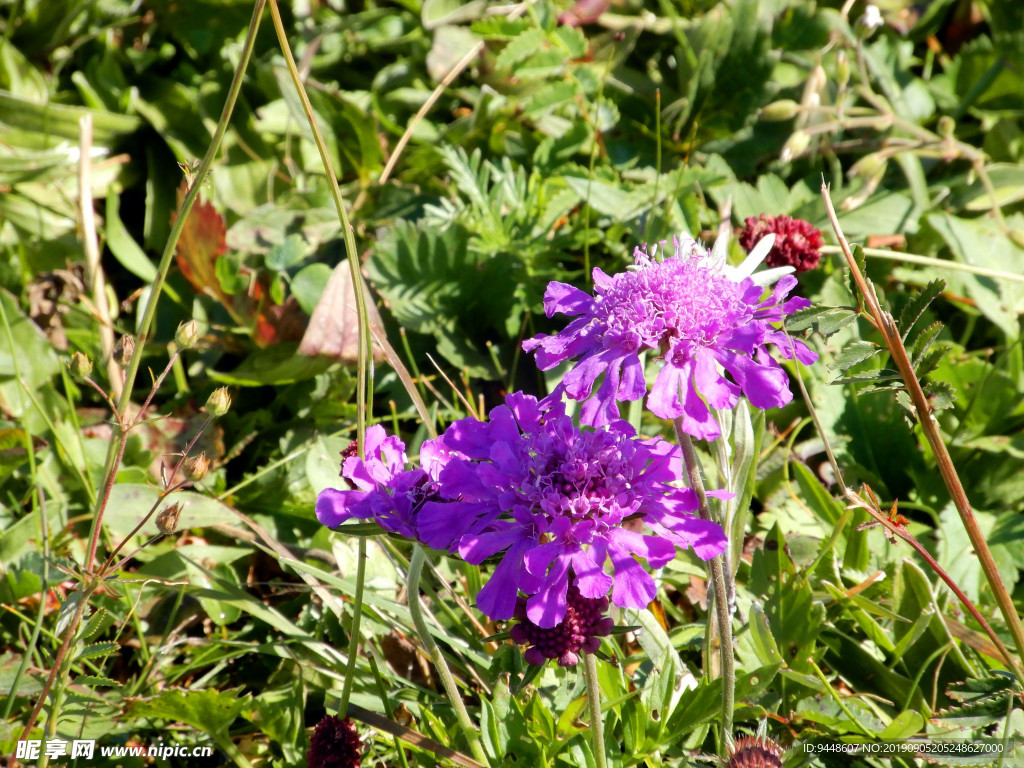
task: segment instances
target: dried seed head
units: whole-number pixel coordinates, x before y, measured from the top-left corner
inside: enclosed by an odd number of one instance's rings
[[[184,349],[188,349],[194,346],[199,336],[199,329],[195,320],[190,320],[179,325],[175,335],[175,340],[179,348]]]
[[[220,417],[226,414],[230,410],[231,402],[231,397],[226,387],[222,387],[215,390],[209,397],[205,407],[210,414],[215,417]]]
[[[197,482],[203,479],[208,472],[210,466],[210,462],[204,451],[199,454],[191,457],[185,461],[183,467],[186,477],[193,482]]]
[[[112,352],[113,360],[122,368],[127,367],[130,362],[135,350],[135,340],[133,336],[125,334],[116,344]]]
[[[164,534],[171,534],[176,530],[182,508],[181,503],[176,503],[163,508],[157,515],[155,521],[159,531]]]
[[[87,378],[91,375],[93,368],[92,361],[87,356],[80,352],[74,352],[68,364],[70,370],[73,376],[79,379],[83,379]]]

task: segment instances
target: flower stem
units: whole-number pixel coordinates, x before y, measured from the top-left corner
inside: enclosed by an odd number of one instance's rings
[[[343,717],[347,711],[354,680],[360,641],[360,628],[365,578],[365,567],[367,556],[367,536],[358,536],[358,544],[356,586],[352,609],[352,615],[348,649],[348,655],[345,675],[339,707],[339,712]]]
[[[409,609],[421,641],[441,680],[446,693],[454,709],[460,726],[468,742],[474,758],[482,764],[488,765],[489,761],[483,749],[480,736],[467,711],[456,682],[450,670],[430,632],[425,619],[420,601],[419,585],[425,560],[425,552],[422,546],[414,545],[412,557],[409,565],[407,586]]]
[[[586,687],[591,721],[591,732],[596,768],[607,768],[607,761],[604,744],[603,719],[601,704],[601,692],[597,674],[596,656],[586,651],[583,655]]]
[[[723,555],[719,555],[709,562],[710,577],[718,629],[721,673],[723,684],[719,754],[725,759],[731,737],[735,700],[735,676],[733,642],[728,587]],[[712,520],[697,455],[689,435],[683,431],[681,419],[675,419],[673,423],[682,453],[683,461],[689,484],[697,495],[699,503],[698,513],[702,519]]]

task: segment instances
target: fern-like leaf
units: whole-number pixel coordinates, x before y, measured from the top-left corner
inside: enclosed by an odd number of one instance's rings
[[[901,334],[901,337],[905,340],[911,330],[934,299],[945,289],[946,284],[944,280],[937,279],[930,282],[923,288],[912,295],[904,306],[897,322],[897,327]]]

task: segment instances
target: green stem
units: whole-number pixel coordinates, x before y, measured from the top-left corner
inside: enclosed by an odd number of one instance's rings
[[[179,240],[191,209],[199,195],[203,183],[218,152],[240,92],[245,72],[254,46],[260,18],[267,0],[257,0],[237,67],[221,115],[206,153],[198,168],[179,209],[160,260],[139,327],[135,350],[126,370],[123,388],[116,413],[127,414],[135,379],[143,357],[143,351],[156,314],[157,304]],[[94,518],[88,552],[83,566],[86,571],[91,570],[96,551],[103,518],[113,481],[123,453],[127,432],[126,425],[120,424],[118,438],[112,441],[108,450],[104,471],[108,481]]]
[[[358,536],[358,553],[355,594],[353,601],[352,615],[346,669],[339,707],[339,713],[344,715],[347,711],[355,676],[356,663],[359,651],[361,614],[365,579],[365,567],[367,556],[367,536]]]
[[[360,267],[353,230],[338,184],[338,178],[293,56],[290,47],[276,0],[268,0],[272,20],[289,73],[304,110],[328,180],[329,190],[336,207],[342,227],[350,270],[359,327],[358,340],[357,419],[357,441],[359,457],[364,458],[364,444],[366,427],[367,393],[370,341],[370,332],[366,302],[366,290]]]
[[[472,721],[463,701],[456,682],[429,630],[420,604],[419,585],[425,560],[425,551],[420,545],[414,545],[413,554],[409,565],[407,591],[410,612],[421,641],[439,676],[448,698],[454,709],[460,726],[469,744],[472,754],[477,761],[485,765],[490,764],[483,749],[479,733]]]
[[[728,596],[729,592],[724,565],[724,557],[720,554],[709,562],[710,577],[719,639],[720,666],[723,683],[719,753],[723,760],[727,755],[732,736],[733,719],[735,702],[735,673],[731,615]],[[697,455],[689,435],[683,431],[681,419],[674,419],[673,424],[682,453],[689,485],[696,493],[699,503],[698,513],[703,520],[712,520]]]
[[[590,713],[592,742],[596,768],[607,768],[607,760],[604,743],[603,720],[601,701],[601,692],[597,674],[596,655],[589,653],[583,653],[584,668],[588,702]]]

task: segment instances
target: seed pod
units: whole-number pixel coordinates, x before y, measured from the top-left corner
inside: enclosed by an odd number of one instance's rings
[[[788,162],[804,152],[810,145],[811,138],[810,134],[802,130],[798,130],[789,137],[780,154],[780,160],[783,162]]]
[[[171,534],[176,530],[179,520],[182,508],[181,503],[176,503],[163,508],[157,515],[155,520],[158,530],[163,534]]]
[[[135,350],[135,340],[133,336],[126,334],[117,342],[112,352],[112,357],[115,363],[123,368],[127,367],[130,362]]]
[[[210,466],[210,462],[204,451],[197,455],[191,457],[184,462],[183,469],[185,474],[188,479],[194,482],[198,482],[204,478],[208,472]]]

